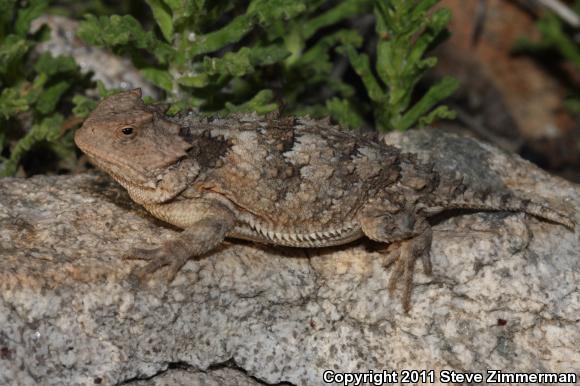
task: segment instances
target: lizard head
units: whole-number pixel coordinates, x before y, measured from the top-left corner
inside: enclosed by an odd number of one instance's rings
[[[192,146],[179,134],[181,129],[179,125],[166,119],[161,111],[153,106],[148,106],[142,101],[140,88],[108,97],[99,103],[75,135],[75,142],[94,164],[108,173],[131,192],[140,191],[141,202],[161,202],[173,197],[185,188],[197,173],[195,168],[186,161],[187,151]]]

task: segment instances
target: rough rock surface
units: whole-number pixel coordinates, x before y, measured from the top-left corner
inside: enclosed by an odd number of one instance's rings
[[[141,289],[125,279],[133,266],[144,263],[119,259],[130,246],[155,244],[173,236],[177,230],[155,220],[132,202],[124,191],[104,175],[81,175],[73,177],[42,177],[0,180],[0,385],[111,385],[118,384],[155,385],[242,385],[275,384],[319,385],[325,368],[338,372],[424,369],[486,372],[490,368],[504,371],[567,372],[580,370],[580,233],[518,213],[458,212],[436,219],[432,256],[434,274],[427,278],[417,266],[412,311],[404,315],[398,298],[390,298],[386,289],[389,272],[382,267],[384,258],[372,243],[362,241],[341,247],[314,250],[271,247],[233,240],[207,256],[189,262],[170,285],[156,280]],[[423,158],[432,153],[439,167],[461,170],[470,180],[504,184],[519,192],[575,214],[576,223],[580,223],[580,187],[548,175],[528,163],[468,139],[426,130],[388,136],[385,140],[420,153]]]

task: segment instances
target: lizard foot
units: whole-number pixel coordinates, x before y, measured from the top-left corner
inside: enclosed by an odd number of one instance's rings
[[[162,268],[166,273],[167,283],[171,282],[187,261],[194,256],[200,256],[213,249],[223,241],[226,233],[231,229],[234,219],[230,212],[220,212],[214,207],[210,207],[210,212],[221,217],[204,218],[196,222],[186,229],[177,237],[166,242],[156,249],[145,249],[137,248],[133,249],[126,255],[124,259],[137,259],[149,261],[146,265],[134,269],[130,275],[130,280],[137,280],[141,284]],[[208,209],[204,206],[198,207],[189,208],[193,213],[198,209]]]
[[[430,250],[432,238],[432,230],[430,225],[424,217],[415,214],[411,209],[393,213],[385,213],[382,207],[371,207],[363,212],[359,221],[364,234],[370,239],[390,245],[386,257],[385,266],[394,265],[388,283],[388,290],[391,295],[395,292],[398,282],[402,278],[403,284],[402,305],[406,314],[410,311],[412,288],[415,263],[418,258],[422,259],[425,274],[431,274]]]
[[[145,265],[134,268],[129,275],[129,281],[136,282],[143,284],[149,280],[155,273],[165,267],[165,280],[169,283],[173,281],[177,274],[188,260],[190,256],[185,253],[176,253],[165,245],[158,248],[150,249],[133,248],[122,258],[129,260],[145,260],[149,262]]]
[[[431,275],[432,267],[430,257],[430,253],[431,236],[430,232],[426,232],[413,238],[397,242],[399,248],[388,252],[384,266],[387,267],[394,265],[389,279],[388,286],[389,293],[393,295],[397,287],[398,282],[402,279],[403,283],[403,290],[401,302],[405,313],[409,313],[411,306],[411,300],[413,285],[413,279],[416,259],[421,258],[424,271],[427,275]]]

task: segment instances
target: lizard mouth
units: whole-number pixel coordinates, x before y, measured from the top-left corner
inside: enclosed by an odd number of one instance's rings
[[[164,179],[169,178],[171,181],[171,175],[177,171],[181,166],[181,161],[179,160],[167,167],[156,170],[151,170],[145,175],[139,171],[131,167],[124,164],[120,166],[116,163],[105,161],[102,159],[87,154],[91,162],[96,166],[105,171],[114,179],[119,183],[126,188],[137,188],[144,191],[148,191],[152,192],[158,190],[164,183]]]
[[[171,168],[161,170],[161,173],[154,170],[149,171],[145,174],[141,171],[121,160],[110,161],[84,148],[77,141],[77,145],[83,150],[91,163],[108,174],[119,183],[126,188],[130,187],[134,188],[137,187],[144,190],[155,190],[158,184],[162,179],[164,174]],[[109,158],[113,155],[109,154]]]
[[[148,187],[150,179],[148,179],[136,170],[128,165],[124,165],[121,167],[115,163],[106,161],[87,152],[87,156],[92,164],[103,170],[113,177],[113,178],[124,186],[129,185],[135,186],[136,185],[144,188]],[[150,187],[154,189],[154,186]]]

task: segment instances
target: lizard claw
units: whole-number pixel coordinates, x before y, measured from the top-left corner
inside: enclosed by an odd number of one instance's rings
[[[410,311],[411,299],[413,284],[413,279],[416,256],[409,250],[413,248],[410,241],[401,242],[400,252],[397,254],[393,253],[395,261],[388,283],[388,290],[391,297],[395,291],[400,278],[403,278],[403,291],[401,300],[403,308],[406,314]]]
[[[176,255],[171,253],[163,247],[158,248],[150,249],[133,248],[122,258],[128,260],[144,260],[149,262],[143,266],[139,266],[134,268],[129,275],[128,280],[135,283],[143,284],[149,280],[155,273],[165,267],[165,279],[167,283],[172,282],[178,273],[190,257],[186,255]]]
[[[144,249],[142,248],[132,248],[129,252],[122,257],[123,259],[128,260],[144,260],[149,261],[161,258],[163,257],[163,248]]]
[[[411,306],[411,299],[413,287],[413,279],[416,260],[420,258],[423,264],[424,273],[430,276],[432,269],[430,254],[431,233],[426,233],[410,239],[399,242],[399,248],[388,252],[384,266],[387,267],[394,264],[387,286],[390,295],[394,294],[398,283],[401,278],[403,282],[402,305],[405,313],[409,313]]]
[[[233,221],[233,217],[228,217],[230,212],[226,212],[223,217],[216,219],[203,219],[183,231],[179,237],[167,241],[156,248],[152,249],[133,248],[128,254],[123,257],[126,259],[136,259],[148,261],[146,265],[134,268],[130,275],[130,280],[142,283],[146,281],[158,272],[162,270],[166,283],[172,282],[185,263],[193,256],[199,256],[214,248],[223,241],[225,233],[231,228]]]
[[[383,266],[385,269],[388,268],[398,261],[400,257],[400,243],[398,242],[396,243],[391,243],[388,247],[383,255],[384,257]]]

